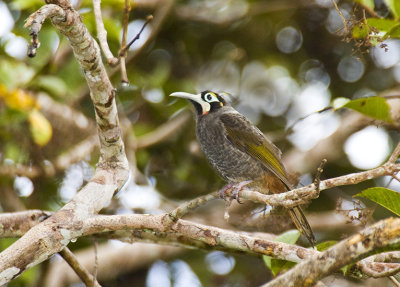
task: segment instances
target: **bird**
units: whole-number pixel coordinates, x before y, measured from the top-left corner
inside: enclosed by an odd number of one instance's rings
[[[211,165],[228,184],[227,187],[238,186],[240,190],[250,182],[263,193],[281,193],[293,189],[284,166],[281,160],[281,151],[247,118],[236,110],[225,98],[229,94],[224,92],[215,92],[207,90],[197,94],[193,94],[185,92],[173,92],[170,96],[189,100],[193,104],[195,112],[197,138],[203,152]],[[311,246],[315,245],[315,236],[300,206],[287,209],[296,227],[310,242]]]

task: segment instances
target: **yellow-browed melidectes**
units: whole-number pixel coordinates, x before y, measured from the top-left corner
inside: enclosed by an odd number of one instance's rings
[[[211,164],[220,174],[223,178],[231,184],[239,184],[249,180],[265,193],[279,193],[284,192],[293,188],[289,181],[284,167],[280,159],[281,152],[273,143],[264,136],[262,132],[245,117],[233,108],[220,94],[209,91],[205,91],[198,94],[193,94],[182,92],[172,93],[170,96],[187,99],[194,105],[196,112],[197,134],[198,140],[203,151]],[[295,207],[288,210],[293,221],[300,232],[305,235],[310,243],[314,245],[315,239],[311,228],[300,207]]]

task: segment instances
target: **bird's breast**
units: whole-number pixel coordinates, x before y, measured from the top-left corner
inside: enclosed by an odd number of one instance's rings
[[[253,180],[261,177],[266,173],[261,164],[261,163],[253,158],[248,154],[240,150],[231,143],[226,136],[225,128],[221,122],[215,121],[211,123],[206,121],[199,121],[197,127],[197,136],[201,147],[205,155],[211,164],[219,173],[224,179],[230,182],[239,182],[247,180]]]

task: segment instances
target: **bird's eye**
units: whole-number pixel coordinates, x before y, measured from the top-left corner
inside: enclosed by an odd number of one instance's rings
[[[212,102],[214,99],[215,98],[213,94],[209,93],[208,92],[205,96],[206,101],[208,102]]]

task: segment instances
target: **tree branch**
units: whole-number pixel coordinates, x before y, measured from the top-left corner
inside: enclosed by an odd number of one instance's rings
[[[21,236],[23,235],[34,226],[51,216],[52,212],[37,210],[30,210],[28,211],[24,211],[9,213],[4,213],[0,214],[0,238],[15,237]]]
[[[174,225],[165,225],[169,222],[168,214],[160,215],[146,215],[133,214],[129,215],[115,215],[111,216],[99,215],[86,219],[82,227],[82,236],[89,235],[95,235],[102,238],[117,239],[129,242],[136,242],[140,241],[154,243],[175,245],[192,248],[219,250],[230,252],[244,252],[251,255],[259,254],[268,255],[275,258],[298,262],[318,256],[322,253],[312,249],[308,249],[295,245],[281,244],[273,240],[273,237],[263,233],[251,233],[234,231],[218,228],[178,219]],[[392,262],[400,259],[400,252],[387,252],[366,258],[354,265],[348,275],[359,277],[359,276],[384,277],[393,274],[398,270],[400,263]],[[14,214],[18,215],[22,221],[29,219],[31,211],[29,211],[0,216],[0,225]],[[17,237],[23,231],[9,230],[6,234]],[[368,232],[364,230],[358,236]],[[32,213],[39,213],[39,211],[32,211]]]
[[[87,287],[101,287],[101,286],[97,281],[94,276],[89,273],[86,269],[86,268],[81,265],[75,255],[66,247],[64,249],[59,252],[59,253],[68,264],[75,272],[84,283]]]
[[[150,21],[154,18],[153,17],[152,15],[148,15],[146,18],[146,20],[142,27],[135,37],[126,45],[122,45],[120,50],[118,53],[119,56],[122,57],[123,57],[132,44],[139,39],[141,34]]]
[[[185,250],[181,248],[136,242],[135,244],[124,244],[122,243],[117,246],[110,242],[99,244],[98,253],[99,260],[98,273],[98,281],[113,280],[119,276],[131,272],[136,269],[143,269],[150,265],[155,261],[169,259],[183,253]],[[45,279],[44,287],[62,287],[72,285],[80,281],[76,274],[67,265],[64,261],[60,260],[52,262]],[[94,272],[93,247],[88,247],[75,252],[75,254],[81,264],[92,273]]]
[[[128,231],[128,234],[136,240],[138,238],[157,243],[163,242],[190,247],[196,246],[205,249],[215,249],[229,251],[245,252],[251,254],[264,254],[272,257],[298,262],[307,257],[312,255],[314,251],[302,247],[265,239],[257,236],[251,236],[244,232],[238,232],[200,224],[184,220],[179,220],[169,228],[166,225],[168,214],[158,215],[133,214],[127,215],[96,215],[86,220],[81,227],[82,235],[91,235],[106,232],[123,231],[114,235],[118,237],[123,237],[124,231]]]
[[[107,60],[107,63],[111,66],[113,67],[119,64],[119,59],[113,56],[113,55],[108,45],[107,38],[107,32],[105,29],[101,13],[101,0],[92,0],[93,4],[95,18],[97,30],[97,37],[98,37],[101,48]]]
[[[266,195],[258,192],[244,189],[240,191],[240,197],[246,199],[256,202],[268,204],[274,206],[283,206],[287,208],[291,208],[298,205],[304,204],[313,199],[317,198],[319,195],[319,191],[321,191],[335,187],[356,184],[368,180],[387,175],[391,175],[400,171],[400,164],[395,164],[388,162],[383,165],[374,169],[362,172],[350,174],[325,180],[320,182],[319,190],[316,190],[314,184],[312,184],[283,193]]]
[[[82,22],[79,14],[71,6],[68,0],[53,1],[47,1],[58,5],[50,4],[44,6],[34,13],[27,19],[26,26],[30,28],[33,39],[38,39],[38,34],[45,19],[49,17],[56,29],[67,37],[73,49],[76,58],[82,69],[91,92],[91,98],[94,104],[96,113],[96,121],[98,129],[100,142],[100,159],[95,174],[88,184],[77,193],[72,200],[52,216],[31,229],[21,238],[0,254],[0,285],[5,284],[26,270],[47,259],[54,254],[62,250],[71,240],[80,236],[82,223],[90,216],[98,212],[109,203],[114,193],[120,189],[127,179],[129,174],[129,169],[125,154],[119,126],[115,101],[115,93],[107,75],[100,54],[100,49]],[[37,41],[33,41],[33,46],[38,45]]]
[[[302,262],[287,272],[268,283],[264,285],[265,287],[282,286],[313,286],[317,281],[344,266],[348,264],[369,256],[371,253],[388,246],[400,246],[400,218],[388,218],[377,223],[365,229],[359,233],[350,237],[342,241],[325,251]]]

